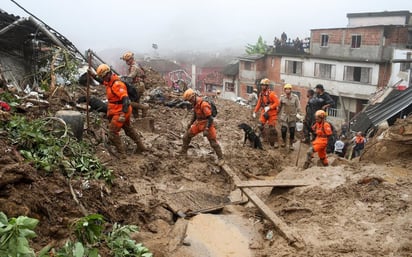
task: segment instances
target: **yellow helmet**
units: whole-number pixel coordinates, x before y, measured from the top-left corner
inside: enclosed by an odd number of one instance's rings
[[[97,77],[98,75],[101,79],[102,78],[109,72],[110,72],[111,69],[110,68],[107,64],[103,64],[99,65],[96,71]]]
[[[262,85],[270,85],[270,80],[266,78],[265,78],[261,80],[260,83]]]
[[[324,119],[326,116],[326,112],[322,110],[319,110],[315,112],[315,117],[318,117]]]
[[[125,53],[124,53],[121,59],[125,60],[123,61],[128,61],[134,57],[134,54],[131,52],[127,52]]]
[[[193,91],[194,90],[190,88],[186,90],[183,95],[183,99],[187,101],[191,99],[195,94],[195,92]]]
[[[284,87],[284,89],[292,89],[292,85],[290,84],[285,84]]]

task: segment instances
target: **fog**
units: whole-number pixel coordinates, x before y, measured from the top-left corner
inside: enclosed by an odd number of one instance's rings
[[[15,0],[22,6],[72,41],[80,50],[93,49],[97,51],[114,48],[129,49],[141,53],[153,51],[152,44],[158,44],[158,52],[183,51],[219,51],[233,49],[242,50],[247,43],[255,43],[260,34],[271,45],[275,36],[279,37],[284,30],[290,38],[302,38],[310,36],[310,29],[319,28],[345,27],[347,23],[346,13],[361,12],[408,10],[412,7],[410,0],[375,1],[357,1],[353,0],[339,1],[332,1],[310,0],[305,1],[243,0],[210,0],[206,1],[186,0],[169,0],[146,1],[122,0],[113,1],[107,0],[35,0]],[[29,16],[9,0],[1,0],[0,8],[9,13],[21,16]]]

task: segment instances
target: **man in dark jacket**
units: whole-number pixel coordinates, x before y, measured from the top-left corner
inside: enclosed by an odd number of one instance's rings
[[[318,99],[318,103],[317,110],[322,110],[326,112],[327,114],[327,108],[332,107],[334,107],[335,103],[331,96],[326,92],[325,92],[324,88],[322,84],[318,84],[315,88],[316,96]]]

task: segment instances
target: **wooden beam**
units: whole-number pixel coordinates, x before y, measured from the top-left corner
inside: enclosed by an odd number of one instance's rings
[[[236,184],[236,186],[240,188],[249,187],[297,187],[310,185],[308,183],[301,180],[279,180],[275,179],[277,180],[264,180],[252,181],[254,180],[248,181],[242,181]]]
[[[240,187],[240,189],[254,204],[264,215],[268,220],[272,222],[279,234],[286,239],[289,244],[299,249],[304,247],[303,241],[297,233],[291,228],[270,209],[256,194],[256,193],[249,188]],[[244,182],[240,180],[240,179],[230,167],[226,164],[220,166],[232,179],[236,186]]]

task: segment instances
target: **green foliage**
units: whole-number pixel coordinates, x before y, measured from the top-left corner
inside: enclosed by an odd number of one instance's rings
[[[112,171],[105,168],[93,155],[91,147],[86,143],[77,141],[74,137],[66,135],[61,127],[55,127],[52,120],[35,120],[29,121],[25,118],[20,116],[14,116],[9,122],[5,124],[12,144],[16,145],[23,157],[32,162],[35,168],[50,172],[58,170],[62,170],[68,177],[79,176],[88,179],[103,179],[110,184],[113,179]]]
[[[70,240],[65,243],[65,245],[54,253],[53,252],[53,256],[58,257],[96,257],[100,256],[98,252],[98,249],[85,247],[81,242],[71,242]],[[39,257],[47,257],[51,255],[46,254],[42,255],[44,256],[39,255]]]
[[[59,48],[54,48],[49,57],[43,59],[39,64],[40,68],[38,73],[36,75],[38,82],[39,80],[40,87],[44,90],[48,90],[50,86],[51,80],[51,63],[54,59],[54,76],[59,77],[68,84],[73,84],[77,82],[78,69],[80,61],[77,59],[66,50]]]
[[[82,218],[75,222],[74,227],[74,232],[78,241],[79,241],[84,244],[90,244],[92,245],[96,243],[101,242],[100,241],[102,237],[102,232],[104,228],[104,224],[105,222],[103,216],[99,214],[92,214]]]
[[[247,44],[246,48],[245,50],[247,54],[265,54],[267,51],[268,47],[265,41],[264,42],[262,36],[259,36],[257,43],[253,45],[254,44]]]
[[[24,216],[20,216],[16,218],[11,218],[9,221],[7,217],[3,212],[0,212],[0,256],[15,257],[35,257],[34,251],[30,248],[29,244],[28,239],[34,238],[37,234],[32,230],[38,225],[38,220]]]
[[[1,94],[0,100],[8,103],[12,109],[13,110],[15,110],[15,107],[19,105],[20,101],[20,100],[15,97],[11,92],[5,92]]]
[[[108,246],[111,250],[114,256],[115,257],[152,257],[153,255],[148,248],[144,247],[141,243],[137,244],[135,241],[130,238],[130,233],[138,231],[138,227],[133,225],[129,225],[121,226],[116,223],[113,226],[112,231],[108,235],[106,241]]]
[[[110,256],[119,257],[153,257],[153,255],[142,243],[137,243],[131,239],[130,234],[138,231],[138,227],[133,225],[128,225],[122,226],[116,223],[113,225],[112,230],[108,233],[104,235],[103,230],[105,223],[103,216],[99,214],[92,214],[75,221],[73,228],[77,241],[73,242],[69,240],[64,246],[57,250],[53,249],[51,251],[54,257],[96,257],[100,256],[95,245],[106,246],[112,251]],[[48,257],[49,248],[45,247],[38,256],[40,257]]]

